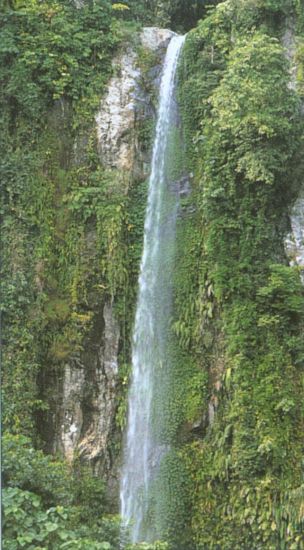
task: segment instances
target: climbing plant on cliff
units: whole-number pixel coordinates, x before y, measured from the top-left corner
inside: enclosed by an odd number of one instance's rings
[[[183,453],[193,480],[193,527],[195,548],[299,548],[304,518],[296,512],[296,503],[288,496],[301,490],[302,476],[303,407],[301,397],[303,349],[303,287],[296,269],[288,266],[283,251],[284,234],[288,231],[287,206],[296,195],[302,125],[300,121],[298,100],[288,86],[289,75],[283,52],[277,38],[272,37],[273,21],[260,32],[253,27],[266,8],[280,11],[281,4],[256,5],[252,18],[242,19],[237,26],[238,4],[226,1],[191,33],[185,48],[185,62],[182,74],[181,94],[190,168],[195,169],[195,195],[200,215],[195,219],[203,238],[196,243],[201,255],[201,265],[197,274],[198,300],[192,315],[203,331],[197,347],[203,345],[209,366],[211,404],[216,403],[216,416],[203,441],[184,447]],[[212,354],[203,332],[219,335],[219,328],[224,340],[224,356]],[[200,300],[213,302],[213,313],[207,321]],[[210,293],[204,292],[206,280],[212,289]],[[180,315],[185,315],[187,308],[183,308]]]

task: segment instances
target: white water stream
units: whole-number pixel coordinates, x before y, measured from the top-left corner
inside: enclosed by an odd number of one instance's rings
[[[124,523],[130,530],[132,542],[149,541],[157,536],[157,530],[153,524],[153,518],[149,517],[149,501],[151,485],[157,474],[160,462],[168,447],[160,437],[163,420],[161,401],[156,399],[158,388],[162,383],[162,373],[170,370],[170,361],[167,351],[167,341],[170,321],[172,294],[172,282],[176,220],[178,205],[178,194],[171,189],[168,174],[171,135],[176,125],[175,77],[179,57],[184,41],[184,37],[174,35],[169,44],[164,63],[159,96],[159,105],[150,179],[144,231],[144,245],[140,271],[138,297],[133,337],[132,360],[132,376],[129,394],[128,424],[126,437],[120,495],[121,503],[121,513]]]

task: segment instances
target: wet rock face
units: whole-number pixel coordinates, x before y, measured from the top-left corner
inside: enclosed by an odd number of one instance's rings
[[[300,276],[304,285],[304,183],[303,181],[299,196],[293,206],[290,215],[291,232],[287,236],[285,242],[285,249],[291,265],[296,265],[300,267]],[[297,68],[296,55],[297,51],[296,46],[296,21],[292,19],[287,21],[284,35],[282,41],[285,51],[285,55],[289,63],[290,69],[290,79],[289,88],[295,91],[297,90]],[[302,104],[301,109],[303,117],[304,115],[304,105]]]
[[[135,96],[136,82],[139,77],[139,71],[136,67],[136,55],[130,48],[122,57],[118,58],[113,62],[114,71],[118,74],[111,79],[106,96],[101,103],[100,110],[96,118],[99,149],[100,154],[103,164],[111,168],[117,168],[121,170],[131,170],[134,163],[135,146],[133,132],[135,124],[135,117],[136,101]]]
[[[101,162],[108,167],[132,173],[136,168],[136,164],[141,156],[139,149],[136,133],[138,118],[153,117],[153,107],[151,110],[151,99],[141,85],[141,72],[138,66],[138,54],[130,48],[113,60],[113,69],[114,75],[110,81],[107,92],[100,105],[100,109],[96,117],[98,144]],[[152,27],[143,29],[140,38],[142,47],[154,52],[165,50],[170,39],[175,34],[171,31]],[[161,67],[155,67],[155,73],[151,78],[158,79]]]
[[[290,80],[289,85],[290,89],[296,90],[297,82],[297,67],[295,59],[296,59],[296,20],[291,19],[286,22],[286,26],[284,34],[282,38],[282,44],[284,48],[285,52],[285,56],[289,63]]]
[[[78,9],[79,9],[83,8],[85,4],[85,0],[74,0],[75,7]]]
[[[62,414],[60,429],[60,446],[66,458],[71,463],[74,457],[74,452],[80,438],[81,430],[83,423],[83,415],[81,405],[85,375],[85,370],[84,366],[80,364],[77,369],[75,365],[66,365],[64,374],[62,395],[63,399],[62,408]]]
[[[61,418],[57,445],[68,461],[73,461],[76,449],[80,458],[90,462],[97,473],[111,470],[112,464],[108,449],[109,439],[113,430],[113,424],[115,409],[115,396],[118,368],[118,352],[120,332],[119,326],[114,314],[113,307],[110,303],[106,303],[103,309],[102,319],[94,328],[85,351],[80,355],[79,359],[65,366],[62,391]]]
[[[167,29],[162,29],[155,27],[145,27],[141,34],[141,42],[143,47],[148,49],[154,51],[160,48],[167,48],[170,39],[176,34],[172,31]]]
[[[93,376],[88,380],[88,384],[91,384],[90,393],[91,401],[88,405],[84,402],[84,410],[88,410],[83,436],[78,446],[80,456],[91,462],[97,473],[100,471],[109,471],[112,466],[111,459],[108,448],[110,439],[113,429],[114,414],[116,409],[115,402],[115,393],[117,381],[118,365],[118,352],[120,332],[119,326],[114,314],[112,305],[108,303],[104,307],[103,313],[104,327],[101,344],[98,349]]]
[[[288,236],[285,243],[286,252],[290,260],[291,265],[298,265],[301,270],[301,278],[304,285],[304,185],[302,191],[300,195],[293,206],[290,217],[291,223],[291,227],[292,231]]]

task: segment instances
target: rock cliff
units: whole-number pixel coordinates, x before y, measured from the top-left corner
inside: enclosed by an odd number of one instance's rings
[[[76,457],[91,464],[96,473],[105,474],[109,477],[116,460],[113,454],[113,442],[115,438],[115,417],[117,409],[117,387],[121,328],[115,312],[115,298],[104,303],[102,310],[95,318],[91,332],[85,339],[83,350],[65,364],[63,375],[57,388],[58,397],[53,404],[53,416],[51,422],[51,451],[61,451],[70,462]],[[127,195],[130,182],[134,178],[144,180],[147,174],[150,156],[150,149],[143,146],[140,136],[140,129],[144,123],[150,123],[152,129],[155,110],[152,95],[156,95],[165,48],[173,32],[155,28],[144,28],[140,36],[140,48],[129,48],[117,56],[113,61],[113,76],[110,81],[105,96],[101,99],[100,108],[96,116],[96,127],[100,162],[102,166],[117,173],[117,179]],[[144,76],[140,66],[139,51],[153,54],[154,64]],[[96,235],[91,235],[90,241],[96,240]],[[147,86],[147,78],[151,80]]]
[[[299,195],[294,204],[290,213],[291,230],[285,241],[285,247],[287,255],[290,260],[291,265],[296,265],[300,267],[301,278],[304,284],[304,182],[301,183]],[[285,54],[290,66],[290,87],[293,91],[297,89],[297,76],[299,67],[297,61],[296,22],[294,19],[289,19],[286,24],[286,28],[284,33],[282,42],[285,49]],[[304,113],[304,106],[302,101],[301,109]]]

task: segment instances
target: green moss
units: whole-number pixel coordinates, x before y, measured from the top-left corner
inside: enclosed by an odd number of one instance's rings
[[[64,322],[68,317],[70,313],[70,304],[65,300],[61,300],[57,298],[53,298],[46,303],[45,310],[46,317],[51,321],[60,321]]]

